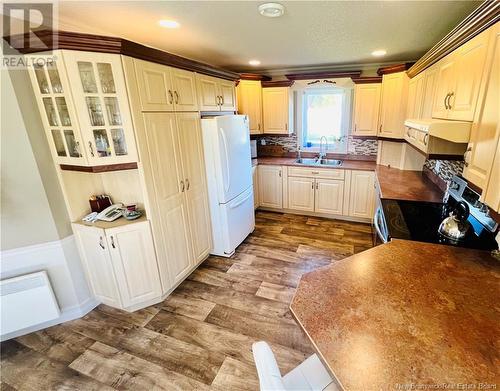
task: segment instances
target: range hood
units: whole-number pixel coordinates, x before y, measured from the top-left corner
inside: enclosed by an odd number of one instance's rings
[[[431,119],[407,119],[404,123],[406,127],[414,129],[427,134],[430,136],[435,137],[456,143],[468,143],[471,129],[471,122],[456,121],[437,119],[429,118]]]

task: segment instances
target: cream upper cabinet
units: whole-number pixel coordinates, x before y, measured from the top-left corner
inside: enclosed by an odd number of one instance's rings
[[[171,72],[173,91],[173,99],[175,112],[187,112],[198,111],[198,98],[196,82],[196,73],[176,68],[170,68]]]
[[[421,107],[421,118],[431,118],[432,114],[435,92],[436,94],[436,88],[438,75],[438,71],[437,67],[433,66],[424,71],[424,83],[422,100]],[[419,95],[417,93],[417,100]]]
[[[221,111],[236,111],[236,96],[235,83],[232,81],[218,79],[219,90],[221,98],[221,102],[220,107]]]
[[[155,299],[161,297],[162,291],[157,265],[155,252],[149,222],[145,221],[121,226],[105,230],[109,249],[122,299],[122,306],[126,308],[130,307],[139,306],[144,303]]]
[[[196,82],[196,73],[146,61],[134,59],[135,70],[137,79],[142,87],[139,90],[142,111],[198,111],[198,98]]]
[[[60,164],[83,165],[88,165],[85,147],[81,132],[72,97],[70,85],[60,51],[56,51],[59,57],[57,61],[46,61],[45,65],[36,65],[32,68],[28,68],[33,88],[52,155],[55,162]],[[43,57],[43,55],[36,54],[37,57]]]
[[[283,208],[283,185],[282,170],[281,166],[261,165],[259,168],[258,176],[259,182],[259,201],[261,206],[273,208]]]
[[[139,92],[142,111],[174,111],[174,106],[173,89],[170,68],[164,65],[153,63],[146,61],[133,59],[137,79],[140,86]]]
[[[238,113],[247,115],[249,119],[249,124],[250,134],[259,134],[263,132],[262,115],[262,89],[260,81],[246,80],[241,80],[238,85],[237,88]]]
[[[380,101],[381,83],[371,83],[369,84],[356,84],[355,88],[354,103],[354,110],[352,130],[353,135],[365,136],[376,135],[378,126],[380,106]]]
[[[406,119],[418,119],[422,118],[423,103],[424,99],[425,77],[425,71],[412,78],[409,82],[408,97],[407,110]]]
[[[200,124],[200,119],[198,113],[184,113],[175,115],[179,132],[180,152],[183,167],[185,191],[187,202],[193,259],[193,264],[196,264],[207,257],[212,246],[210,213],[209,209],[206,182],[202,138]]]
[[[315,178],[293,177],[288,177],[288,208],[290,209],[308,211],[314,211],[315,203],[314,204],[315,186]]]
[[[75,106],[87,152],[87,159],[90,165],[102,165],[132,162],[137,162],[137,152],[124,75],[120,56],[113,54],[84,52],[80,51],[69,51],[63,50],[62,54],[72,89]]]
[[[344,181],[338,180],[316,179],[315,209],[315,212],[320,213],[336,215],[342,215],[344,198]]]
[[[478,104],[471,130],[470,140],[465,157],[464,177],[484,190],[482,195],[487,204],[495,210],[498,210],[498,199],[500,192],[500,183],[498,179],[498,143],[500,131],[498,123],[499,119],[500,64],[500,38],[499,27],[494,26],[492,37],[490,43],[486,60],[485,75],[481,83]]]
[[[234,111],[236,106],[236,98],[234,82],[220,79],[213,77],[200,74],[197,74],[197,82],[199,106],[200,111]]]
[[[263,117],[263,133],[278,134],[289,134],[292,132],[291,125],[291,113],[290,100],[289,96],[290,92],[289,87],[270,87],[262,89]]]
[[[491,29],[488,29],[472,39],[438,62],[438,76],[432,116],[438,118],[468,121],[472,121],[478,97],[480,81],[482,77]]]
[[[84,226],[80,224],[73,224],[73,230],[90,287],[95,297],[103,303],[116,308],[121,308],[122,304],[115,272],[109,250],[104,229]]]
[[[349,215],[353,217],[366,218],[373,218],[375,196],[374,189],[375,174],[371,171],[363,171],[351,170],[351,181],[349,207]]]
[[[381,105],[378,135],[382,137],[395,138],[403,138],[404,132],[404,122],[406,118],[409,79],[405,71],[400,73],[384,74],[383,76],[381,97]]]

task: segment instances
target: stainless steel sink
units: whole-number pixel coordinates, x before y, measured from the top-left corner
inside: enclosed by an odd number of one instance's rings
[[[300,158],[295,160],[295,163],[306,165],[325,166],[339,166],[343,165],[341,160],[332,159],[328,159],[306,158]]]

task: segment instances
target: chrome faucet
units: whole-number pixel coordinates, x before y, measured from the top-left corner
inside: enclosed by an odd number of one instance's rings
[[[300,162],[301,162],[302,158],[301,157],[301,147],[298,147],[297,150],[297,161]]]
[[[328,144],[326,136],[322,136],[320,139],[320,146],[318,158],[320,160],[326,158],[326,152],[328,149]],[[326,148],[327,149],[323,150],[323,140],[324,140]]]

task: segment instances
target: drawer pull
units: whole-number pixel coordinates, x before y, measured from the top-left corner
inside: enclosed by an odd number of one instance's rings
[[[313,171],[310,173],[315,174],[319,174],[319,171]]]

